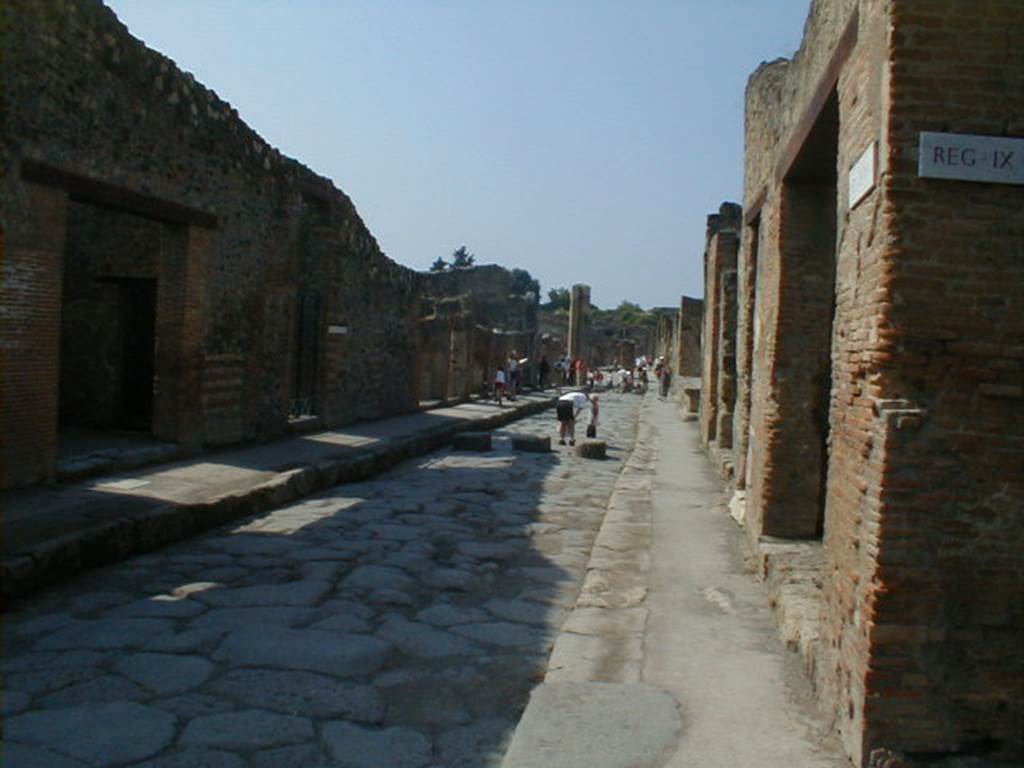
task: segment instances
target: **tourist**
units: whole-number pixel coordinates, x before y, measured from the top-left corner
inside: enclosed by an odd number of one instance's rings
[[[661,371],[659,379],[660,391],[660,395],[661,399],[666,399],[668,395],[671,383],[672,371],[671,367],[664,358],[661,358]]]
[[[507,362],[507,385],[508,399],[515,402],[520,383],[520,367],[517,358],[517,353],[514,349],[511,353]]]
[[[551,367],[545,355],[542,355],[538,365],[539,381],[539,386],[541,390],[546,389],[547,383],[547,378],[550,371]]]
[[[504,368],[499,366],[495,374],[494,383],[494,389],[495,397],[498,406],[501,406],[503,397],[506,387],[506,374]]]
[[[583,409],[589,405],[591,409],[591,417],[595,419],[596,397],[592,398],[581,391],[567,393],[559,398],[556,404],[556,415],[559,422],[559,445],[565,445],[567,438],[569,445],[575,445],[575,428],[576,420]]]

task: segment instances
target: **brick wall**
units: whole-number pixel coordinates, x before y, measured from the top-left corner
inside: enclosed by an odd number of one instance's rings
[[[1022,547],[1022,339],[1021,315],[1024,255],[1020,187],[917,179],[917,143],[920,130],[1022,136],[1024,64],[1014,43],[1024,32],[1024,6],[1008,1],[821,1],[813,3],[801,48],[791,61],[766,64],[753,75],[747,90],[746,235],[739,271],[739,432],[746,420],[745,470],[748,532],[804,535],[820,510],[795,470],[813,451],[802,435],[823,433],[808,417],[826,397],[828,418],[825,459],[823,607],[820,640],[809,646],[820,701],[835,714],[844,744],[858,765],[878,746],[914,753],[973,752],[1020,760],[1024,730]],[[806,257],[831,238],[820,182],[807,168],[823,168],[819,128],[831,92],[836,101],[835,187],[824,186],[834,206],[834,276]],[[849,170],[877,146],[877,184],[853,207],[848,200]],[[817,329],[828,326],[832,332],[818,370],[831,370],[826,386],[794,381],[793,372],[809,369],[808,347],[822,348]]]
[[[734,338],[728,338],[723,349],[723,333],[732,334],[736,328],[730,315],[735,311],[723,305],[723,297],[728,298],[734,295],[726,288],[727,276],[735,274],[738,248],[738,231],[742,216],[741,207],[733,203],[723,203],[717,214],[708,215],[707,235],[704,259],[705,294],[701,352],[702,356],[700,409],[698,418],[704,442],[716,442],[719,437],[718,431],[721,402],[720,388],[724,385],[727,389],[726,398],[732,398],[732,376],[723,376],[723,364],[734,366]]]
[[[880,498],[882,517],[872,657],[879,660],[868,694],[869,739],[881,744],[898,741],[911,750],[986,751],[1020,760],[1024,753],[1024,462],[1024,187],[917,178],[917,144],[920,130],[1024,138],[1024,5],[1013,0],[979,0],[970,3],[923,0],[892,5],[889,201],[896,213],[891,224],[891,357],[887,360],[889,393],[924,413],[890,434]]]
[[[701,369],[700,347],[701,331],[704,304],[703,300],[682,296],[678,320],[677,343],[677,357],[675,363],[675,368],[679,376],[688,377],[699,377]]]

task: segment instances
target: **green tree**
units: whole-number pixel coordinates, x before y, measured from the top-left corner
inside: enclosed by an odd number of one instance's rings
[[[436,261],[431,265],[430,270],[432,272],[441,272],[446,270],[449,266],[447,262],[442,258],[438,257]]]
[[[546,308],[552,310],[563,309],[568,310],[570,307],[571,298],[569,289],[564,288],[553,288],[548,291],[548,301]]]
[[[527,270],[516,268],[511,270],[511,289],[513,294],[520,295],[524,295],[528,293],[532,293],[537,301],[539,301],[540,291],[540,285],[539,280],[535,279]]]
[[[475,260],[475,256],[469,252],[464,245],[453,251],[452,258],[451,268],[464,268],[473,266]]]

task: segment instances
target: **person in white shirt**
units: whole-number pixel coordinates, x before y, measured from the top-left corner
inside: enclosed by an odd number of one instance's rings
[[[495,397],[498,406],[501,406],[503,397],[506,387],[506,375],[503,368],[499,367],[495,373],[494,386]]]
[[[567,437],[570,445],[575,445],[575,428],[576,420],[583,409],[589,406],[593,415],[596,404],[593,399],[583,392],[571,392],[559,397],[556,403],[556,413],[559,423],[559,445],[565,445]]]

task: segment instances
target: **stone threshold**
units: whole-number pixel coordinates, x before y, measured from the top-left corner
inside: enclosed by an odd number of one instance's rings
[[[451,444],[459,432],[492,430],[554,406],[556,395],[539,399],[522,400],[501,411],[456,422],[440,424],[388,439],[380,444],[358,447],[345,457],[329,458],[277,472],[272,478],[248,487],[211,493],[208,497],[189,503],[162,502],[143,509],[97,521],[84,518],[80,529],[27,544],[16,552],[4,554],[0,566],[0,610],[7,610],[17,601],[42,588],[67,579],[89,569],[125,560],[234,520],[273,510],[309,495],[343,484],[368,479],[407,459],[419,456]],[[200,454],[191,459],[199,463],[209,457]]]

